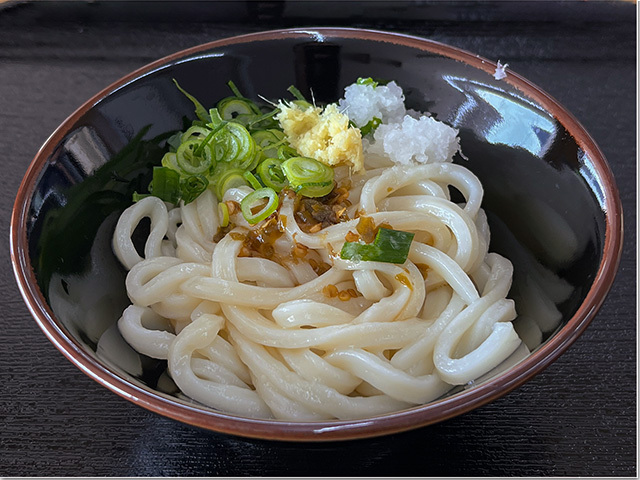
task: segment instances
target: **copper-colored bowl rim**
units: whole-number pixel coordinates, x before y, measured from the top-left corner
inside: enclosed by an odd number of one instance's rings
[[[408,430],[442,421],[476,408],[504,395],[525,382],[551,364],[581,335],[601,306],[613,282],[620,261],[623,234],[621,201],[614,177],[602,152],[580,123],[554,99],[535,85],[510,70],[504,80],[541,105],[556,117],[593,161],[595,170],[604,187],[603,200],[606,219],[603,257],[593,283],[581,305],[569,321],[550,339],[527,358],[506,372],[480,385],[436,402],[381,416],[349,421],[293,422],[247,418],[196,408],[149,389],[135,385],[110,370],[88,354],[82,346],[64,332],[39,289],[28,254],[27,221],[31,198],[43,167],[72,125],[99,101],[135,79],[192,54],[235,44],[291,38],[344,38],[388,42],[442,55],[462,62],[491,74],[495,72],[495,63],[472,53],[434,41],[402,34],[370,30],[324,27],[277,30],[248,34],[215,41],[190,48],[165,57],[140,68],[118,80],[95,95],[69,116],[45,142],[33,159],[19,188],[12,214],[10,232],[10,248],[14,273],[21,293],[32,315],[51,342],[73,363],[91,378],[121,396],[144,408],[185,423],[223,433],[261,439],[311,441],[343,440],[378,436]]]

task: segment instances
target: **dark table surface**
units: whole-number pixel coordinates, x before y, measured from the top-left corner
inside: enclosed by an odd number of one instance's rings
[[[0,259],[0,475],[10,476],[636,476],[636,388],[636,5],[628,2],[479,2],[339,2],[227,2],[215,4],[199,2],[95,2],[5,3],[0,12],[0,223],[6,247]],[[499,59],[555,97],[580,120],[604,152],[616,176],[624,208],[625,244],[619,273],[606,302],[586,332],[558,361],[525,385],[493,403],[440,424],[386,437],[338,443],[306,444],[253,441],[196,429],[147,411],[115,395],[84,375],[58,352],[33,321],[16,287],[8,251],[10,213],[19,184],[37,149],[67,116],[93,94],[132,70],[178,50],[228,36],[269,29],[309,25],[363,27],[407,33],[460,47],[495,61]]]

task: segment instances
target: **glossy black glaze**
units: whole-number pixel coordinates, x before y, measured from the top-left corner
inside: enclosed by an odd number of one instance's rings
[[[305,38],[258,41],[197,52],[160,67],[108,94],[74,124],[58,146],[41,175],[31,201],[28,225],[29,254],[40,286],[62,327],[81,345],[125,378],[135,377],[143,385],[154,389],[164,364],[138,355],[123,342],[114,325],[128,302],[124,288],[124,272],[111,252],[110,243],[117,214],[129,204],[132,192],[148,184],[150,165],[160,162],[163,138],[183,125],[184,117],[193,117],[193,106],[172,84],[173,77],[207,107],[230,93],[225,83],[232,79],[246,97],[278,99],[292,83],[319,102],[336,101],[344,87],[363,75],[395,81],[405,89],[408,107],[432,112],[436,118],[459,128],[464,158],[456,159],[477,174],[485,186],[485,206],[492,229],[492,249],[512,259],[516,271],[512,293],[518,302],[518,330],[530,336],[529,347],[534,348],[565,323],[576,310],[593,281],[603,254],[605,219],[601,183],[593,174],[592,163],[554,116],[506,82],[494,79],[492,75],[453,59],[391,43],[332,38],[311,33]],[[561,292],[543,293],[547,285],[557,281]]]

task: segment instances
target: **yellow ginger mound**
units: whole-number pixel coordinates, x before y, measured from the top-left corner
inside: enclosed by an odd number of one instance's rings
[[[329,104],[324,109],[311,106],[304,108],[296,104],[286,104],[279,102],[280,113],[276,116],[291,146],[297,150],[300,155],[313,158],[329,166],[346,165],[351,166],[354,172],[362,171],[364,159],[361,134],[358,128],[350,127],[348,116],[340,112],[335,104]]]

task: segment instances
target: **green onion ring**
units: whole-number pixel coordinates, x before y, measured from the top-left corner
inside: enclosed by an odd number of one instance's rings
[[[287,178],[291,186],[296,192],[308,197],[319,197],[329,194],[333,188],[334,172],[332,168],[314,159],[306,157],[292,157],[282,163],[281,167]]]
[[[249,185],[245,178],[243,177],[244,171],[239,169],[232,169],[225,170],[218,179],[215,185],[215,193],[219,200],[222,200],[224,194],[228,189],[243,186],[247,186]]]
[[[209,146],[205,144],[201,155],[196,155],[196,151],[201,143],[199,140],[189,140],[182,143],[176,153],[176,159],[178,167],[185,173],[191,175],[196,175],[204,173],[211,167],[213,158],[212,152]]]
[[[217,108],[220,115],[224,120],[234,120],[239,115],[252,115],[256,116],[262,113],[254,103],[247,99],[235,97],[228,97],[223,99],[217,104]]]
[[[208,186],[209,182],[205,176],[201,175],[193,175],[185,178],[181,178],[180,184],[181,190],[181,195],[185,205],[190,203],[200,196]]]
[[[176,171],[176,172],[180,172],[180,168],[178,165],[177,160],[176,153],[171,152],[167,152],[163,157],[161,161],[161,165],[164,167],[169,168]]]
[[[277,194],[273,189],[265,187],[254,191],[244,198],[241,203],[241,210],[245,219],[252,225],[257,223],[271,215],[278,208],[278,198]],[[258,212],[253,213],[253,208],[257,207],[260,201],[265,199],[268,201],[263,205]]]
[[[256,172],[265,186],[272,188],[277,192],[281,191],[288,183],[285,175],[281,168],[282,161],[276,158],[267,158],[258,165]]]
[[[180,139],[180,143],[183,143],[189,140],[196,139],[201,140],[207,136],[211,132],[208,128],[200,126],[194,125],[185,131],[182,135]]]
[[[227,227],[229,224],[229,210],[227,204],[224,202],[220,202],[218,205],[218,209],[220,224],[221,227]]]
[[[256,190],[262,188],[263,186],[255,176],[249,171],[245,171],[243,175],[243,178],[248,181],[252,188]]]

